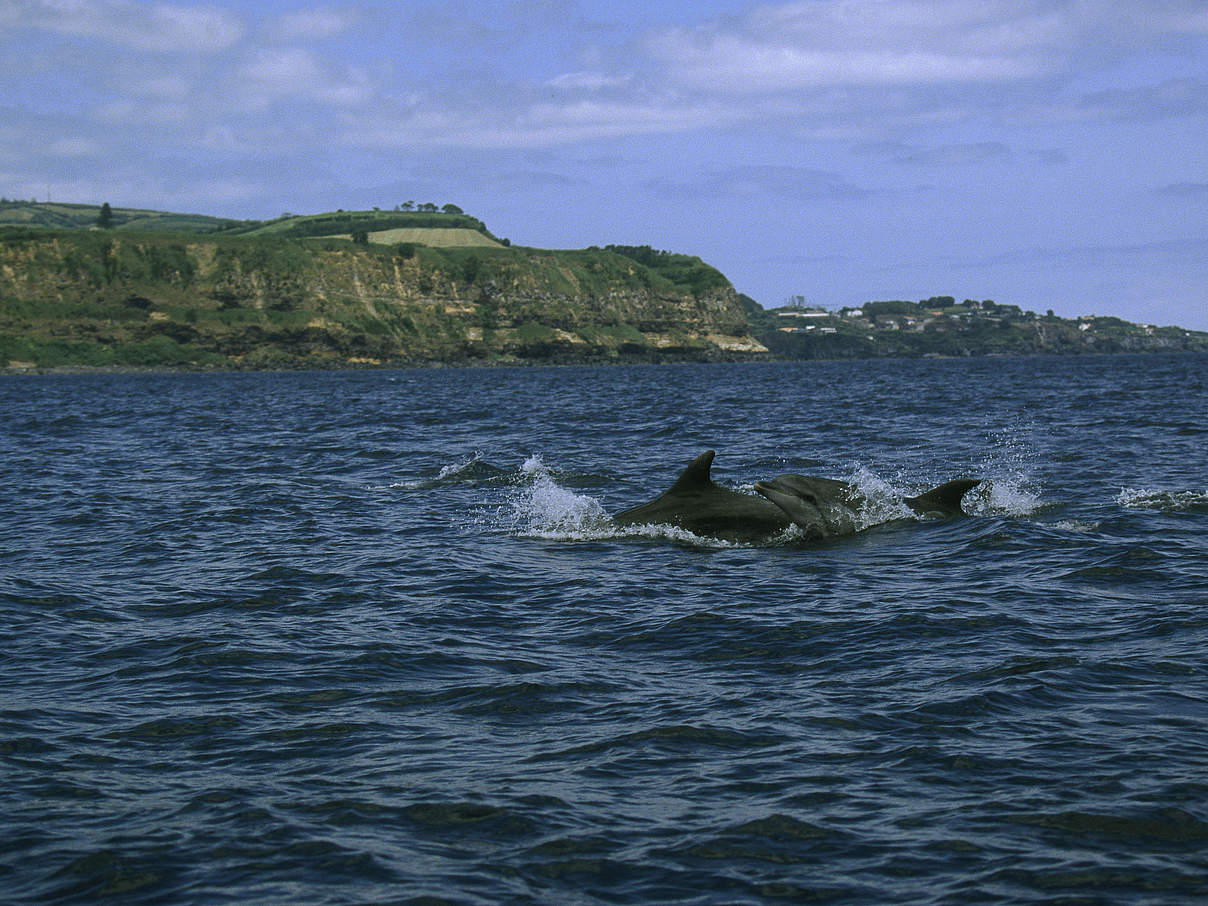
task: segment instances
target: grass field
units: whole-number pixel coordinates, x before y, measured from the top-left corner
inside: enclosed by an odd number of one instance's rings
[[[23,226],[56,229],[89,229],[95,227],[101,210],[99,205],[66,203],[3,201],[0,205],[0,225]],[[112,211],[112,227],[117,230],[209,233],[218,229],[235,225],[237,221],[209,216],[115,207]]]
[[[444,248],[481,247],[502,248],[502,244],[478,231],[464,228],[398,228],[368,233],[370,241],[379,244],[412,243]]]

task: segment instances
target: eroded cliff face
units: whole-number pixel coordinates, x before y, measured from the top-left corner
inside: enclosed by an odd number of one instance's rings
[[[88,364],[137,364],[158,354],[171,360],[163,364],[232,364],[247,367],[398,363],[658,361],[761,358],[767,351],[749,334],[745,312],[724,276],[698,262],[687,286],[613,252],[593,250],[567,252],[526,249],[431,249],[411,246],[379,247],[321,240],[281,241],[116,235],[92,232],[25,235],[5,238],[0,247],[0,361],[35,362],[49,345]]]

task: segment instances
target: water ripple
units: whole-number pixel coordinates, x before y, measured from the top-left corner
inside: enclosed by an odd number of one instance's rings
[[[327,374],[38,376],[0,382],[0,766],[0,879],[6,903],[74,902],[839,903],[1203,902],[1208,810],[1202,747],[1208,727],[1208,635],[1202,441],[1208,359],[1060,359]],[[853,480],[885,500],[965,474],[986,478],[962,520],[904,520],[834,542],[731,545],[660,530],[619,532],[608,515],[652,498],[702,449],[719,449],[717,479],[736,489],[790,470]]]

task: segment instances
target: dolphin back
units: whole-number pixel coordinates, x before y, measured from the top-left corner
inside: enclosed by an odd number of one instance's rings
[[[904,502],[918,514],[935,513],[952,516],[963,514],[961,503],[963,496],[972,489],[982,483],[982,479],[957,479],[943,484],[916,497],[905,498]]]
[[[855,534],[865,528],[860,515],[866,501],[858,488],[846,482],[813,476],[785,474],[768,481],[757,482],[754,487],[759,497],[714,484],[710,473],[716,451],[706,450],[690,463],[666,492],[649,502],[614,515],[616,525],[672,525],[700,535],[740,541],[765,538],[796,524],[810,541]],[[961,515],[961,499],[982,480],[958,479],[903,501],[918,514]]]
[[[691,462],[684,470],[676,481],[666,493],[673,494],[699,491],[709,487],[713,484],[711,477],[711,466],[715,456],[715,450],[707,450]]]
[[[729,541],[750,541],[765,538],[787,528],[791,522],[780,508],[764,499],[717,485],[711,480],[711,467],[715,454],[713,450],[707,450],[690,463],[667,491],[652,501],[623,511],[612,518],[617,525],[672,525],[702,536],[713,537]]]

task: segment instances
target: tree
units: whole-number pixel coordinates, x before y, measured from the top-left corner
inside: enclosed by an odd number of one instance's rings
[[[444,204],[441,209],[442,212],[448,214],[459,215],[464,214],[464,210],[453,204]]]
[[[361,229],[356,229],[351,232],[352,241],[357,244],[366,245],[369,243],[369,236],[368,231]]]
[[[101,207],[96,223],[99,228],[104,229],[110,229],[113,225],[113,214],[109,203],[105,202]]]

